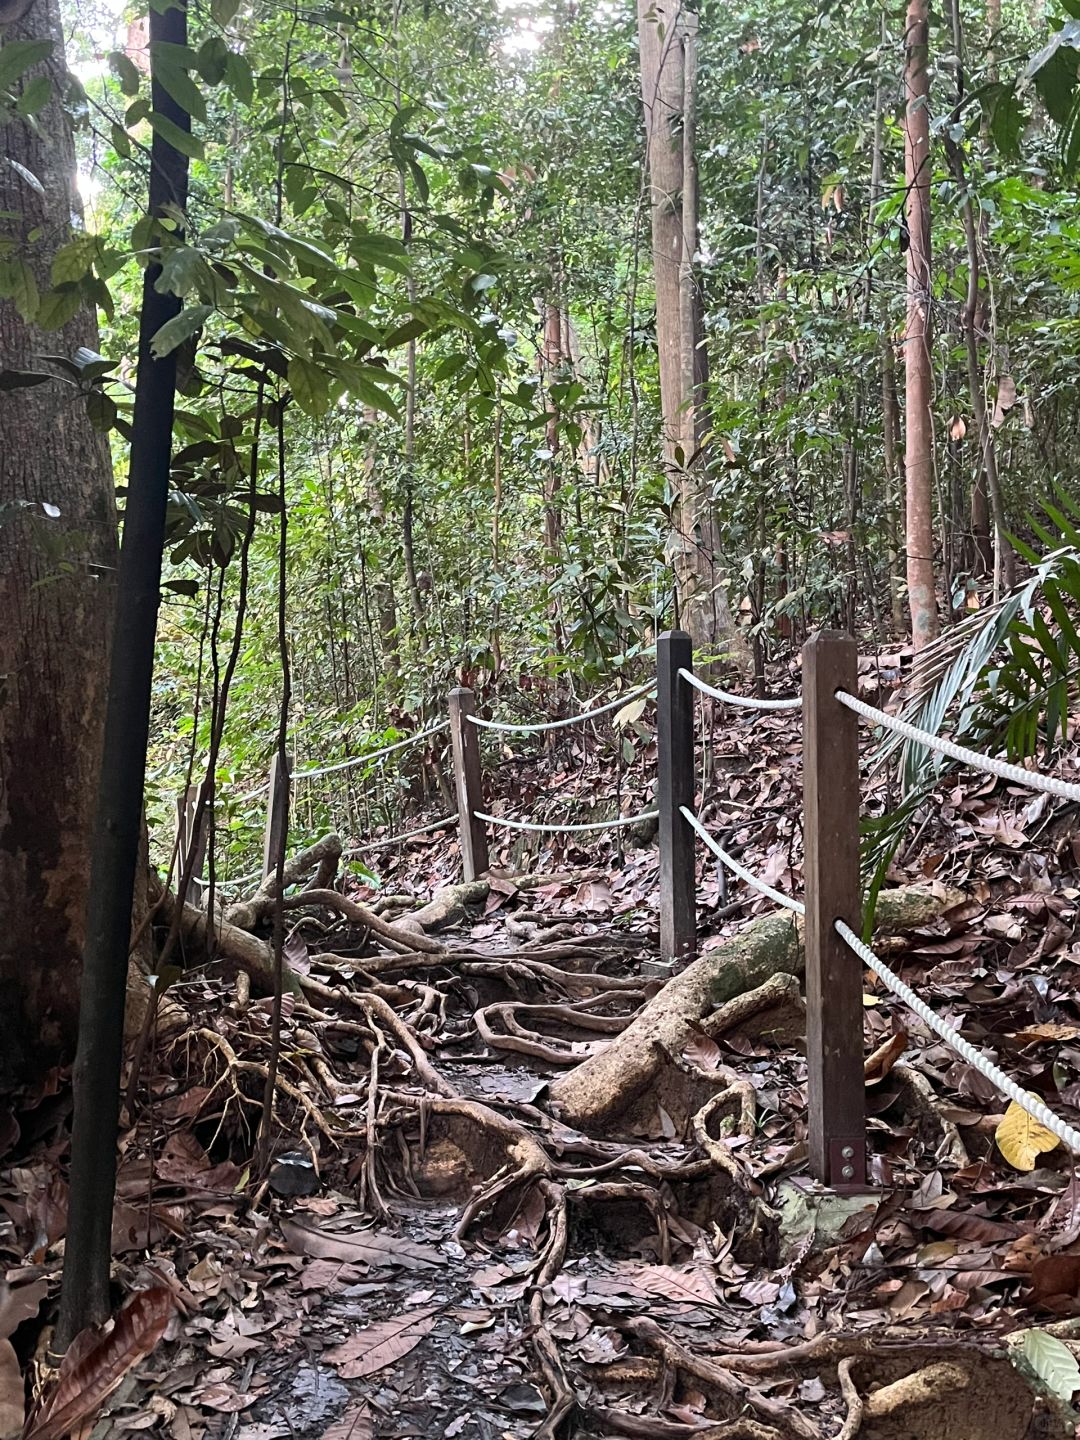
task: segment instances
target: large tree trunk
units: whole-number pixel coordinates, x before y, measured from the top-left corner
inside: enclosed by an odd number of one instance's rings
[[[918,652],[939,634],[934,572],[932,383],[930,345],[931,334],[930,155],[929,110],[929,0],[909,0],[906,19],[904,76],[906,97],[905,140],[906,214],[909,237],[907,280],[905,463],[907,498],[907,576],[914,648]]]
[[[701,297],[693,267],[697,238],[697,177],[694,150],[694,111],[696,15],[674,0],[638,0],[640,63],[650,189],[657,339],[664,438],[664,460],[675,499],[671,549],[679,606],[679,624],[690,633],[696,646],[714,646],[718,639],[731,637],[734,629],[724,591],[717,585],[718,532],[700,445],[707,428],[704,399],[707,370]]]
[[[89,830],[94,807],[105,700],[106,662],[116,550],[116,516],[111,465],[106,442],[89,425],[85,404],[68,384],[58,381],[0,393],[0,757],[0,884],[4,921],[0,938],[0,1092],[35,1081],[49,1065],[71,1057],[74,1046],[89,870]],[[72,237],[72,216],[81,213],[71,132],[57,87],[65,76],[59,0],[35,0],[24,17],[3,32],[5,41],[50,38],[53,55],[22,77],[21,87],[41,73],[53,80],[52,94],[33,127],[15,119],[4,130],[5,155],[37,176],[45,194],[38,193],[13,166],[0,164],[1,229],[28,263],[41,293],[48,290],[52,255]],[[0,365],[11,370],[47,371],[42,353],[72,355],[79,346],[98,348],[95,314],[85,307],[58,332],[44,333],[21,317],[11,299],[0,300]]]

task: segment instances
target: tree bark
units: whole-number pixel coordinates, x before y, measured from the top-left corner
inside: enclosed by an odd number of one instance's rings
[[[725,594],[717,585],[718,532],[701,445],[707,426],[704,403],[707,374],[701,295],[693,268],[697,239],[697,176],[694,152],[695,14],[673,0],[638,0],[638,30],[650,197],[664,459],[673,497],[673,531],[670,544],[678,601],[678,622],[700,649],[735,633]]]
[[[100,758],[109,631],[116,558],[116,510],[108,446],[90,425],[83,399],[60,380],[0,394],[0,763],[0,889],[5,913],[0,944],[0,1094],[40,1079],[48,1066],[71,1058],[75,1042],[80,967],[89,881],[89,841]],[[15,118],[4,130],[5,156],[36,175],[45,193],[39,194],[13,166],[0,163],[0,228],[28,265],[42,294],[48,289],[52,256],[72,235],[72,216],[81,216],[72,134],[62,103],[64,51],[58,0],[36,0],[22,19],[2,31],[4,41],[52,39],[52,56],[23,75],[19,88],[43,73],[53,81],[52,93],[34,128]],[[0,367],[26,371],[51,370],[42,353],[72,355],[79,346],[98,349],[95,311],[85,306],[61,330],[45,333],[21,318],[12,300],[0,300]],[[42,506],[55,506],[60,514],[51,519]]]
[[[906,215],[909,240],[907,255],[907,318],[905,352],[906,392],[905,447],[907,576],[913,645],[917,653],[936,637],[939,629],[934,572],[932,391],[931,358],[931,274],[929,80],[929,0],[909,0],[906,19],[904,80],[906,97],[905,140]]]

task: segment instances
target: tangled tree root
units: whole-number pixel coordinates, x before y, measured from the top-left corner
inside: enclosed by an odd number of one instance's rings
[[[803,970],[802,922],[787,914],[770,914],[756,921],[671,979],[614,1042],[551,1085],[551,1100],[561,1117],[581,1129],[596,1130],[611,1124],[654,1082],[666,1057],[682,1055],[702,1021],[713,1035],[719,1026],[729,1027],[745,1017],[741,1008],[728,1009],[736,1000],[758,992],[751,1011],[764,1008],[762,990],[768,983],[783,986],[783,976],[799,976]],[[900,929],[927,923],[964,899],[960,892],[913,886],[879,895],[875,921],[881,930]]]

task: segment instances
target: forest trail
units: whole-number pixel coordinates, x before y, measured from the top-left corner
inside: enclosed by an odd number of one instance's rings
[[[124,1290],[165,1286],[176,1311],[161,1347],[125,1379],[94,1433],[102,1440],[154,1425],[184,1440],[271,1440],[275,1437],[520,1436],[569,1432],[683,1437],[990,1437],[1064,1433],[1069,1408],[1054,1396],[1051,1321],[1076,1312],[1080,1191],[1060,1147],[1018,1173],[993,1145],[1003,1100],[868,976],[865,1017],[872,1187],[864,1194],[830,1195],[808,1177],[804,1017],[797,981],[785,972],[713,1012],[596,1123],[571,1122],[574,1077],[667,988],[654,937],[658,859],[651,845],[620,853],[575,835],[534,875],[513,879],[494,853],[492,876],[466,889],[439,887],[454,862],[454,842],[428,833],[386,860],[381,890],[350,885],[332,914],[324,889],[297,893],[286,953],[303,993],[285,996],[273,1169],[263,1185],[248,1170],[269,1051],[272,1001],[242,970],[189,970],[169,991],[122,1158],[113,1245]],[[878,947],[921,994],[1038,1090],[1054,1066],[1060,1108],[1075,1114],[1080,1085],[1063,1083],[1080,1065],[1080,956],[1074,943],[1076,828],[1067,815],[1046,835],[1046,807],[979,783],[947,792],[937,816],[901,858],[893,879],[930,903]],[[714,737],[715,803],[728,813],[724,843],[784,891],[800,890],[797,726],[788,714],[730,720]],[[8,1270],[9,1308],[22,1318],[45,1299],[65,1223],[66,1189],[55,1175],[62,1142],[45,1101],[1,1193],[0,1246],[30,1262]],[[698,882],[703,959],[727,957],[784,922],[746,885],[727,886],[703,850]],[[433,893],[440,920],[420,950],[399,945],[415,900]],[[583,748],[582,765],[603,785],[607,766]],[[562,769],[557,750],[534,761],[551,777]],[[386,935],[356,922],[379,906]]]

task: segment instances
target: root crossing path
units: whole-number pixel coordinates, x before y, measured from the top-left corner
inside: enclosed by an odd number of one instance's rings
[[[1068,1431],[1070,1407],[1020,1340],[1040,1265],[1074,1263],[1052,1247],[1076,1232],[1067,1174],[1049,1167],[1042,1183],[1059,1217],[1050,1241],[985,1197],[996,1172],[988,1122],[970,1096],[965,1111],[927,1081],[921,1062],[932,1037],[868,1022],[867,1077],[875,1120],[872,1192],[827,1194],[806,1178],[801,928],[790,914],[765,911],[725,936],[703,937],[700,958],[673,976],[658,975],[649,910],[620,904],[606,876],[494,877],[438,892],[426,902],[335,889],[336,836],[291,861],[285,901],[288,967],[269,1174],[248,1169],[271,1055],[271,883],[216,921],[158,890],[160,915],[179,924],[189,970],[163,1001],[133,1077],[114,1238],[117,1280],[129,1291],[166,1287],[174,1310],[165,1338],[111,1397],[97,1437],[142,1429],[187,1440],[598,1435],[814,1440],[827,1436],[1020,1438]],[[10,1252],[48,1223],[53,1247],[64,1227],[47,1156],[27,1156],[4,1184]],[[880,897],[878,939],[899,957],[965,903],[954,890],[913,886]],[[40,1305],[56,1275],[49,1245],[10,1289]],[[1067,1326],[1040,1336],[1069,1355]]]

